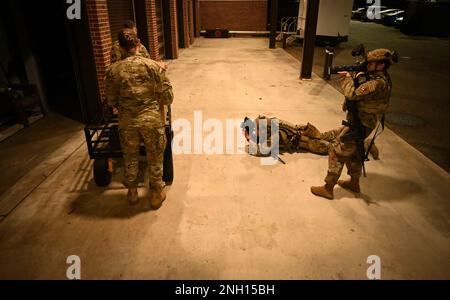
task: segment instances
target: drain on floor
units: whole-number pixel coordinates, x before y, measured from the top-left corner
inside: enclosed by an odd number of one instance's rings
[[[412,115],[404,113],[401,113],[393,112],[391,113],[386,113],[386,122],[397,125],[403,126],[416,127],[420,127],[426,125],[426,124],[425,120],[424,120],[419,117]]]

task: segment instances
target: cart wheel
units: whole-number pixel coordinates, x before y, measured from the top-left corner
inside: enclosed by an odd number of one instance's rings
[[[95,182],[98,186],[105,187],[109,185],[111,181],[112,173],[111,167],[110,167],[108,159],[95,159],[94,164],[93,170],[94,174],[94,180]]]

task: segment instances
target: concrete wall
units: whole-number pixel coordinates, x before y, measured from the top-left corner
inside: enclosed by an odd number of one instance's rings
[[[322,36],[336,37],[339,36],[348,36],[349,34],[350,23],[353,0],[342,0],[338,1],[332,0],[321,0],[320,2],[318,20],[316,34]],[[298,28],[302,37],[304,33],[306,14],[306,6],[309,0],[300,0],[299,11],[299,17]]]

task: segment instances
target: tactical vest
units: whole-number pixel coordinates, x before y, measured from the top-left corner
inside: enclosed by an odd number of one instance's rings
[[[374,129],[377,122],[382,120],[384,115],[388,108],[391,94],[392,84],[390,77],[387,73],[383,75],[376,74],[378,75],[369,76],[368,80],[383,80],[386,85],[383,89],[378,90],[376,94],[368,96],[363,100],[358,102],[357,106],[358,110],[358,114],[361,121],[365,126]]]
[[[270,148],[272,128],[271,126],[272,120],[278,120],[279,140],[279,144],[280,150],[285,151],[292,153],[298,151],[300,146],[301,138],[302,135],[301,130],[303,130],[305,126],[298,126],[282,120],[272,117],[268,118],[264,116],[259,116],[258,119],[260,120],[264,119],[267,120],[267,144]],[[258,140],[261,142],[265,142],[265,139],[261,139],[261,135]]]

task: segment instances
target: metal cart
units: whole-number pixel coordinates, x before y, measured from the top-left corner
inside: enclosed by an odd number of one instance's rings
[[[87,125],[84,129],[88,151],[90,159],[94,159],[93,172],[95,182],[98,186],[105,187],[109,185],[111,181],[113,169],[113,158],[119,158],[123,157],[123,153],[121,149],[118,127],[118,117],[112,113],[111,108],[105,108],[103,115],[99,122],[95,125]],[[171,125],[171,107],[169,106],[166,114],[165,112],[165,131],[167,142],[166,148],[164,153],[163,176],[163,180],[167,185],[171,185],[173,181],[173,173],[172,143],[173,133]],[[141,141],[140,150],[140,155],[146,156],[145,147]]]

